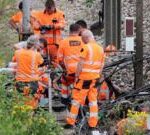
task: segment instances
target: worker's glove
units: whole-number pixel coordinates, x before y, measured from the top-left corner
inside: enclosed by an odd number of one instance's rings
[[[40,27],[40,31],[45,30],[52,30],[54,28],[50,25],[43,25]]]
[[[52,21],[53,23],[57,23],[59,21],[57,19],[53,19]]]
[[[53,29],[53,26],[49,25],[42,25],[40,28],[41,34],[45,34],[48,30],[49,31]]]

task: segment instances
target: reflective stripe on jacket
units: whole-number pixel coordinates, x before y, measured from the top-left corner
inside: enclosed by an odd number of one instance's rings
[[[80,59],[79,57],[81,49],[82,49],[83,45],[84,45],[80,36],[69,36],[69,37],[61,41],[60,44],[58,51],[58,53],[57,57],[59,62],[63,62],[64,63],[68,74],[71,74],[76,72],[77,65]]]
[[[104,62],[104,52],[102,47],[100,46],[95,42],[91,42],[87,44],[86,44],[84,49],[83,47],[83,54],[84,52],[85,50],[85,54],[83,55],[87,55],[85,56],[83,56],[84,60],[81,73],[80,72],[79,78],[85,80],[90,80],[94,79],[99,78],[103,68]],[[82,58],[82,53],[81,52],[81,56]]]

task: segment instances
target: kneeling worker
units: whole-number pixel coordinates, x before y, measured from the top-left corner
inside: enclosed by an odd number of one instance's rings
[[[27,43],[27,47],[16,51],[13,58],[13,62],[15,62],[17,63],[16,72],[16,77],[15,75],[16,83],[16,88],[18,92],[23,93],[25,87],[28,87],[30,92],[28,93],[32,95],[33,95],[37,92],[38,86],[38,80],[40,79],[39,77],[38,66],[43,63],[43,59],[39,52],[36,51],[36,45],[38,41],[38,39],[33,36],[32,36],[28,38]]]

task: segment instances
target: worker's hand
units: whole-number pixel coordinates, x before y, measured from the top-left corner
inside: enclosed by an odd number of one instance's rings
[[[16,30],[19,34],[19,28],[17,26]]]
[[[77,82],[79,78],[79,76],[75,75],[75,82]]]
[[[45,30],[45,31],[48,30],[52,30],[53,28],[53,26],[49,25],[44,25],[40,26],[40,31]]]

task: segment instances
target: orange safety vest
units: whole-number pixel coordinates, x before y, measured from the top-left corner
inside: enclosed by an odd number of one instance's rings
[[[84,42],[83,44],[82,40],[80,36],[69,36],[69,37],[61,41],[60,44],[58,51],[58,53],[57,57],[58,61],[63,61],[64,63],[68,74],[71,74],[76,72],[77,65],[80,59],[79,56],[82,46],[83,48]]]
[[[36,16],[36,18],[39,22],[41,26],[44,25],[48,25],[46,26],[50,25],[53,26],[57,28],[58,27],[64,27],[66,23],[64,17],[64,13],[61,11],[57,9],[56,8],[56,12],[54,13],[49,15],[49,14],[43,12],[45,11],[40,11],[36,14],[35,18]],[[52,45],[55,43],[53,42],[57,43],[62,39],[61,32],[61,30],[59,29],[55,30],[50,30],[42,34],[43,37],[46,38],[49,44]],[[56,20],[56,22],[53,22],[53,20]],[[53,40],[55,39],[56,41]]]
[[[93,41],[87,44],[83,47],[83,51],[81,53],[81,57],[84,58],[83,67],[82,65],[82,70],[79,76],[79,79],[86,80],[90,80],[98,78],[100,78],[100,74],[102,71],[104,64],[104,52],[102,47],[98,45],[95,41]]]
[[[17,81],[28,82],[32,81],[36,81],[39,80],[38,67],[39,65],[43,63],[43,59],[41,55],[39,54],[41,53],[36,52],[36,51],[24,49],[21,49],[16,51],[14,57],[13,56],[13,61],[17,63],[16,73],[16,77],[15,77]]]

